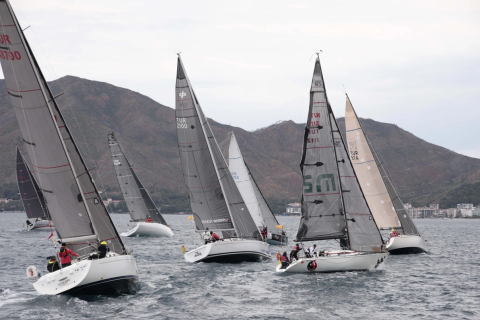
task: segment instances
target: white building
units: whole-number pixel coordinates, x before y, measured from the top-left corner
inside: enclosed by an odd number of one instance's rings
[[[287,204],[286,209],[286,214],[289,215],[301,215],[301,203],[296,202],[296,203]]]
[[[459,210],[463,218],[464,217],[472,217],[474,209],[473,204],[457,204],[457,210]]]

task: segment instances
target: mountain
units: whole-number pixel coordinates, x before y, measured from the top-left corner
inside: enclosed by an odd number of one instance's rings
[[[66,76],[50,83],[53,94],[67,93],[58,97],[57,101],[80,149],[93,173],[96,182],[100,189],[105,189],[108,195],[120,196],[107,142],[107,133],[113,131],[134,167],[154,198],[166,202],[174,198],[188,206],[178,153],[174,110],[158,103],[139,93],[105,83],[71,76]],[[464,156],[422,140],[397,126],[368,119],[361,119],[362,123],[387,169],[403,200],[421,204],[442,199],[451,190],[480,181],[480,160]],[[234,132],[248,165],[269,203],[275,203],[275,211],[280,212],[286,203],[300,199],[301,181],[299,168],[304,128],[304,124],[297,124],[291,121],[284,121],[253,132],[222,124],[210,119],[211,127],[224,154],[228,158],[228,132]],[[22,140],[8,94],[2,94],[0,100],[0,184],[15,182],[15,146],[22,146]],[[5,81],[0,79],[0,92],[6,92]],[[344,133],[344,120],[339,118],[339,126]],[[210,116],[208,108],[204,107],[206,114]]]

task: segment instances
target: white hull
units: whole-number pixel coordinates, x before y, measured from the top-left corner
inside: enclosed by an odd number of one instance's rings
[[[173,231],[169,227],[159,223],[141,222],[137,222],[136,226],[130,230],[126,232],[121,234],[121,236],[130,237],[173,237],[174,235]]]
[[[138,280],[138,274],[135,259],[130,255],[119,255],[110,253],[104,259],[90,260],[84,260],[77,262],[73,262],[71,266],[66,267],[52,273],[46,274],[33,284],[34,288],[41,294],[48,295],[54,295],[62,293],[66,293],[74,295],[86,295],[109,294],[132,293],[136,293],[136,283]]]
[[[212,243],[208,243],[186,253],[185,253],[184,257],[187,262],[224,262],[228,263],[243,262],[253,262],[261,260],[271,259],[269,245],[264,242],[256,240],[232,239],[225,239]]]
[[[326,251],[324,256],[309,258],[301,258],[295,261],[283,270],[280,263],[275,270],[278,272],[307,273],[315,272],[318,273],[344,272],[353,271],[369,271],[379,267],[385,263],[388,257],[389,253],[368,253],[345,250]],[[316,268],[313,264],[316,263]]]
[[[389,239],[386,245],[387,251],[392,254],[401,254],[422,253],[426,253],[428,252],[426,243],[423,237],[414,235],[399,235],[401,236],[394,237]]]
[[[41,220],[37,221],[31,221],[33,224],[29,226],[30,225],[26,225],[25,228],[31,231],[32,230],[47,230],[54,229],[54,225],[52,221],[46,220]]]

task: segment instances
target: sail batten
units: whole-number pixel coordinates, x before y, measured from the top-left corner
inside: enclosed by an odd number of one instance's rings
[[[345,118],[346,134],[348,142],[350,157],[355,166],[354,167],[364,190],[368,202],[379,228],[386,229],[403,229],[404,234],[415,235],[419,235],[419,233],[410,217],[408,215],[398,194],[392,184],[385,170],[364,130],[359,121],[350,99],[347,94],[346,101],[346,114]]]
[[[116,175],[131,218],[134,222],[144,221],[148,218],[151,218],[153,222],[156,222],[164,225],[168,225],[151,198],[147,191],[144,187],[120,146],[113,133],[107,134],[112,159]]]
[[[228,168],[208,122],[199,104],[198,100],[188,79],[180,57],[177,66],[176,93],[176,119],[178,142],[184,180],[190,194],[190,201],[197,230],[211,229],[228,231],[234,228],[237,236],[259,238],[259,232],[229,172]]]
[[[44,194],[51,217],[60,238],[74,238],[84,236],[96,235],[98,240],[109,239],[109,246],[111,250],[119,253],[126,251],[120,239],[97,190],[54,98],[38,65],[8,1],[2,1],[0,5],[0,24],[13,26],[8,28],[0,27],[4,40],[8,38],[8,46],[16,59],[0,59],[8,91],[19,93],[20,98],[10,95],[10,99],[32,164],[32,172]],[[78,249],[74,245],[73,250]]]

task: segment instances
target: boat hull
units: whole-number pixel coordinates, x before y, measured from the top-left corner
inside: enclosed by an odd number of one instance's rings
[[[277,234],[269,233],[267,238],[266,241],[268,244],[273,245],[286,245],[288,242],[288,237],[285,235],[281,235]]]
[[[325,256],[310,258],[301,258],[297,260],[284,269],[281,268],[281,264],[277,265],[276,272],[297,273],[327,273],[338,272],[361,271],[370,271],[383,265],[386,261],[389,255],[387,252],[377,253],[368,253],[343,250],[326,252]]]
[[[159,223],[141,222],[137,222],[136,226],[130,230],[126,232],[121,234],[121,236],[130,237],[173,237],[174,235],[173,231],[169,227]]]
[[[423,237],[414,235],[401,235],[399,236],[390,238],[386,244],[386,248],[389,253],[393,255],[404,254],[410,254],[427,253],[428,251],[426,243]]]
[[[41,277],[33,285],[37,292],[46,295],[54,295],[64,293],[74,295],[103,295],[132,294],[137,291],[138,274],[135,259],[130,255],[126,255],[108,254],[108,256],[102,259],[92,260],[83,260],[72,263],[72,265],[61,269],[52,273],[49,273]]]
[[[263,260],[271,259],[269,245],[264,242],[256,240],[232,239],[227,239],[205,244],[184,254],[185,261],[193,263],[200,262],[238,263],[243,262],[255,262]]]
[[[55,228],[53,222],[48,220],[40,220],[38,221],[33,221],[33,224],[30,226],[27,225],[25,228],[31,231],[34,230],[43,230],[47,231]]]

